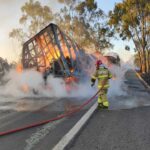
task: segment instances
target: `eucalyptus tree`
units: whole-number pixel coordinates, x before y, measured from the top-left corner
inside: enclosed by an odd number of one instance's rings
[[[113,11],[110,11],[109,15],[110,19],[109,20],[109,24],[113,29],[115,32],[119,33],[119,34],[123,41],[124,40],[131,40],[133,41],[135,46],[138,53],[142,68],[142,72],[148,72],[150,69],[150,4],[149,0],[125,0],[121,3],[117,3]]]
[[[62,7],[61,8],[58,12],[54,12],[52,8],[50,8],[50,5],[42,5],[39,1],[35,0],[30,0],[24,4],[21,8],[22,15],[19,20],[20,27],[19,28],[15,28],[11,31],[9,35],[11,38],[15,38],[21,42],[22,44],[28,39],[29,39],[39,31],[47,25],[52,22],[56,23],[62,30],[63,31],[73,39],[83,48],[91,50],[101,50],[109,47],[113,45],[109,42],[111,35],[112,37],[112,31],[111,33],[108,26],[105,22],[106,20],[106,16],[103,11],[99,8],[98,7],[97,2],[94,0],[58,0],[58,1]]]
[[[14,28],[9,34],[10,37],[15,38],[21,42],[22,43],[23,43],[28,39],[30,38],[47,25],[53,20],[53,14],[51,8],[45,5],[43,7],[39,1],[30,0],[24,4],[21,8],[22,15],[19,20],[20,27],[18,28]]]
[[[59,25],[64,31],[75,39],[80,46],[86,49],[95,50],[100,50],[100,51],[106,48],[108,48],[112,46],[110,42],[110,37],[112,36],[112,32],[110,32],[109,28],[105,22],[106,22],[106,16],[103,11],[99,8],[97,2],[94,0],[68,0],[57,0],[65,6],[60,10],[60,12],[56,14],[56,20]]]

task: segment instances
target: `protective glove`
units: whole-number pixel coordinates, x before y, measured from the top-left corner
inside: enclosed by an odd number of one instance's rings
[[[95,79],[91,79],[91,86],[92,88],[95,84]]]
[[[96,84],[94,83],[95,82],[91,83],[91,87],[92,87]]]

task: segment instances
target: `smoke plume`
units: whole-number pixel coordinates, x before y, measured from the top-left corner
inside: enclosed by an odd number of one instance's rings
[[[72,88],[70,91],[67,91],[65,81],[61,78],[54,78],[53,76],[49,76],[47,81],[47,85],[44,84],[43,76],[42,73],[32,70],[25,70],[20,73],[16,72],[16,70],[11,70],[6,76],[5,74],[4,80],[8,82],[5,85],[1,86],[0,87],[0,94],[1,96],[22,97],[59,97],[57,98],[66,97],[86,97],[90,96],[94,93],[95,89],[91,88],[90,83],[90,79],[87,80],[82,83],[73,83]]]

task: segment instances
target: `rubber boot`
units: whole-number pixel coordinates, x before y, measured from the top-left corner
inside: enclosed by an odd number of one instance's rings
[[[103,109],[108,109],[109,106],[109,102],[108,101],[104,101],[103,104]]]

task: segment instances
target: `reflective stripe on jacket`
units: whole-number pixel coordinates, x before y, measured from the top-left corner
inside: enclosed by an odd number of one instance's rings
[[[97,69],[92,77],[92,79],[96,79],[94,80],[98,79],[98,88],[100,88],[107,89],[109,86],[108,82],[109,80],[112,76],[108,69],[102,66],[103,67],[99,67],[99,69]]]

